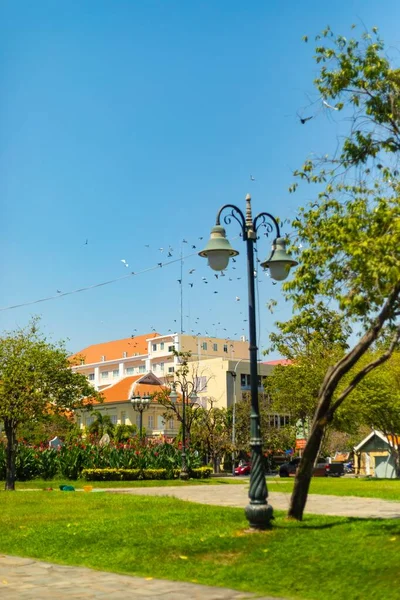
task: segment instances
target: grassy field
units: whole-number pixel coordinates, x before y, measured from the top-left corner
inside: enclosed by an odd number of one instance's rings
[[[301,523],[286,520],[282,514],[277,514],[272,531],[248,534],[243,510],[199,505],[168,498],[123,496],[89,493],[28,492],[1,494],[0,531],[0,553],[31,557],[63,564],[81,565],[97,569],[150,577],[189,581],[302,600],[358,600],[368,598],[384,598],[388,600],[398,600],[400,585],[399,555],[400,549],[400,521],[359,520],[348,518],[309,516]]]
[[[174,486],[195,485],[215,485],[242,484],[244,480],[229,478],[213,478],[208,479],[192,479],[187,481],[175,480],[121,481],[91,482],[87,482],[82,479],[72,481],[64,479],[51,480],[35,479],[24,482],[16,482],[16,490],[31,490],[38,489],[40,490],[48,488],[59,489],[60,484],[73,485],[77,489],[82,489],[86,485],[90,485],[96,488],[121,488],[144,487]],[[0,480],[0,491],[4,490],[5,486],[5,482]]]
[[[388,500],[395,500],[400,501],[400,479],[386,479],[348,478],[344,477],[338,478],[328,477],[330,478],[321,477],[323,478],[313,478],[311,483],[310,490],[310,494],[322,494],[342,496],[350,496],[380,498]],[[268,491],[291,492],[293,488],[294,478],[287,479],[279,478],[267,479]]]

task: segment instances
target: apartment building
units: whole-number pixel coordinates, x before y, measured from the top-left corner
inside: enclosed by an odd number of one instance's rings
[[[161,335],[153,332],[148,334],[92,345],[74,354],[71,358],[74,370],[86,375],[96,389],[101,391],[128,376],[141,375],[152,372],[164,382],[172,379],[176,370],[179,366],[178,358],[174,355],[174,351],[191,352],[191,361],[201,361],[219,357],[239,360],[248,357],[248,343],[245,339],[235,340],[178,334]]]
[[[130,400],[133,394],[151,394],[172,383],[176,372],[179,368],[179,360],[173,350],[191,352],[189,380],[193,381],[198,398],[198,403],[205,407],[210,405],[211,400],[216,407],[229,407],[242,400],[244,396],[250,392],[250,367],[248,341],[179,334],[162,335],[158,333],[151,333],[89,346],[71,357],[74,365],[73,369],[86,375],[96,389],[103,393],[104,403],[98,406],[98,410],[103,411],[110,416],[114,424],[139,424],[139,414],[134,412]],[[165,423],[162,415],[166,409],[156,403],[152,403],[143,415],[143,425],[149,435],[175,435],[179,428],[178,420],[170,419],[169,423]],[[270,374],[276,364],[282,364],[282,360],[258,364],[259,390],[260,395],[264,394],[263,380]],[[89,414],[82,413],[78,418],[78,423],[83,427],[90,425],[93,417]],[[278,427],[288,422],[288,416],[272,415]]]

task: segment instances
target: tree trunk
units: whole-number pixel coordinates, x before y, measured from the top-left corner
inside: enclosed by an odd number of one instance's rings
[[[4,419],[4,426],[7,439],[6,464],[6,474],[5,491],[15,491],[16,469],[17,440],[16,435],[16,426],[15,422],[11,419]]]
[[[314,422],[296,475],[294,488],[292,494],[288,516],[302,521],[303,514],[307,499],[308,492],[315,462],[318,456],[326,425],[326,420],[319,419]]]

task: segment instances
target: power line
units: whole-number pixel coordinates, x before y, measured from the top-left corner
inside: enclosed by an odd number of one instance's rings
[[[183,258],[189,258],[198,254],[196,252],[183,257],[182,254],[179,258],[163,263],[160,267],[160,264],[137,272],[132,272],[127,275],[103,282],[84,287],[71,291],[58,293],[54,295],[27,302],[0,308],[0,312],[32,305],[52,300],[90,290],[96,288],[108,285],[136,276],[173,264],[177,262],[182,262]]]

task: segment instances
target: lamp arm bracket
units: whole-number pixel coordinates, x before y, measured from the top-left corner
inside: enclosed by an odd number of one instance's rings
[[[243,212],[239,208],[234,205],[226,204],[220,208],[217,214],[216,221],[216,225],[219,226],[220,224],[221,216],[222,212],[226,209],[231,209],[229,213],[223,219],[225,224],[229,225],[233,218],[238,222],[241,227],[244,239],[246,234],[246,225],[245,218]]]
[[[262,212],[255,217],[253,221],[253,229],[256,233],[260,227],[264,227],[266,230],[265,235],[268,237],[269,234],[274,232],[273,224],[275,227],[276,237],[281,237],[279,224],[275,217],[271,214],[266,212]],[[268,220],[272,221],[273,225]]]

